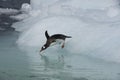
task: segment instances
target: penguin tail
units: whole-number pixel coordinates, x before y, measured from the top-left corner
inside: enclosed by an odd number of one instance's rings
[[[46,38],[48,39],[50,37],[46,29],[45,34]]]

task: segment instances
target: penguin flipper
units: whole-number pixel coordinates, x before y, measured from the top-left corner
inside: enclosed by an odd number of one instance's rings
[[[48,39],[50,37],[46,29],[45,34],[46,38]]]

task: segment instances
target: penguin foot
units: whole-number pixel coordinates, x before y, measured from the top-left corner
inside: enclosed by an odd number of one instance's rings
[[[60,47],[63,48],[64,48],[64,44]]]

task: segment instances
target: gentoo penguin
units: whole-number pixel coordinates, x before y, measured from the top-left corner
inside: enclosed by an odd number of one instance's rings
[[[71,36],[67,36],[62,34],[55,34],[51,36],[50,37],[47,31],[45,31],[45,35],[47,40],[46,42],[42,47],[40,51],[40,52],[46,49],[53,43],[57,43],[62,44],[61,48],[64,48],[65,42],[66,37],[67,38],[71,38]]]

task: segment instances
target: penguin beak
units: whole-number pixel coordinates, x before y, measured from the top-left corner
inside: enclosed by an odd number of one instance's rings
[[[42,50],[41,48],[40,52],[44,51]]]

